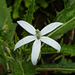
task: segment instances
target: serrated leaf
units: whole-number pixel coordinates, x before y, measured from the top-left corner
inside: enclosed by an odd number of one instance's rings
[[[16,26],[17,25],[13,23],[11,18],[10,15],[10,10],[11,9],[7,8],[6,1],[4,0],[0,0],[0,29],[4,29],[6,39],[12,40],[15,30]]]
[[[67,44],[61,44],[61,53],[63,53],[71,56],[75,56],[75,44],[73,45],[68,45],[70,44],[65,45]]]
[[[75,28],[75,5],[73,4],[72,6],[69,2],[69,6],[61,11],[56,13],[58,14],[57,15],[54,21],[56,21],[64,23],[61,27],[58,28],[50,34],[48,35],[54,39],[56,39],[60,38],[63,34],[68,32],[70,30],[74,28]],[[71,2],[72,2],[72,1],[71,0]]]
[[[74,5],[71,7],[66,8],[59,12],[57,12],[57,15],[54,21],[62,22],[65,23],[70,20],[74,17],[75,17],[75,9],[74,11],[75,7]]]
[[[25,21],[26,21],[31,24],[33,19],[34,19],[33,16],[34,10],[35,12],[34,8],[35,4],[35,0],[32,0],[32,1],[26,13],[25,17]]]

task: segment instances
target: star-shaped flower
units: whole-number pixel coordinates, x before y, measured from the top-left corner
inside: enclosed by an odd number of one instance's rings
[[[29,36],[25,37],[19,41],[17,43],[15,46],[14,50],[15,50],[23,45],[27,44],[28,43],[33,41],[35,42],[33,43],[33,47],[32,46],[31,61],[32,61],[33,65],[36,65],[37,64],[37,59],[38,59],[40,53],[40,50],[41,50],[41,41],[48,45],[53,47],[53,48],[57,50],[60,51],[61,47],[56,41],[46,36],[42,36],[52,31],[61,25],[64,24],[59,22],[55,22],[48,25],[42,29],[40,32],[38,29],[37,30],[31,25],[25,21],[23,21],[21,20],[21,21],[17,21],[18,24],[20,25],[21,27],[24,28],[26,31],[28,31],[30,34],[33,34]],[[35,41],[34,41],[35,40]]]

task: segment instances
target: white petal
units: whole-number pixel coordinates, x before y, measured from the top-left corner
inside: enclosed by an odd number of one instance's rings
[[[28,36],[24,38],[17,42],[14,49],[15,50],[23,45],[24,45],[36,39],[36,37],[34,36]]]
[[[37,33],[35,31],[37,30],[31,25],[25,21],[17,21],[18,24],[27,31],[32,34],[35,35]]]
[[[37,59],[38,59],[41,47],[41,41],[36,39],[33,44],[31,56],[31,60],[34,66],[35,65],[37,64]]]
[[[53,22],[55,23],[52,23],[48,25],[41,30],[41,35],[44,35],[52,31],[64,23],[57,22]]]
[[[48,37],[43,36],[43,38],[42,36],[40,40],[50,46],[51,46],[57,50],[59,51],[57,52],[60,52],[61,46],[60,47],[59,43],[52,39]]]

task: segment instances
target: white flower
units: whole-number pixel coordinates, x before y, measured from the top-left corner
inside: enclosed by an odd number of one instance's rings
[[[47,44],[47,45],[52,46],[53,48],[57,50],[60,51],[61,47],[56,41],[46,36],[42,36],[52,31],[64,23],[60,23],[60,22],[54,22],[54,23],[52,23],[43,28],[40,32],[38,29],[36,30],[33,26],[28,23],[26,21],[17,21],[17,22],[21,27],[24,28],[25,30],[28,31],[30,34],[33,34],[29,36],[25,37],[19,41],[17,43],[15,46],[14,50],[15,50],[23,45],[24,45],[30,42],[34,41],[34,43],[33,42],[32,53],[31,53],[31,61],[32,61],[33,65],[36,65],[37,64],[37,59],[38,59],[40,53],[40,49],[41,49],[41,41]],[[35,41],[34,41],[35,40]]]

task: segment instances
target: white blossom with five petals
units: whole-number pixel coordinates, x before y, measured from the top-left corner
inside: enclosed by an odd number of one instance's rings
[[[41,50],[41,41],[57,50],[60,52],[61,46],[56,41],[46,36],[42,36],[46,34],[49,33],[64,23],[60,23],[60,22],[54,22],[54,23],[52,23],[43,28],[40,32],[38,29],[37,30],[33,26],[26,22],[26,21],[22,21],[22,20],[21,21],[17,21],[18,24],[27,31],[31,34],[33,35],[27,36],[27,37],[25,37],[16,43],[14,50],[15,50],[23,45],[24,45],[30,42],[34,41],[34,43],[33,42],[32,53],[31,53],[31,60],[33,65],[36,65],[37,64],[37,59],[38,59],[40,53],[40,50]],[[35,41],[34,41],[35,40]]]

